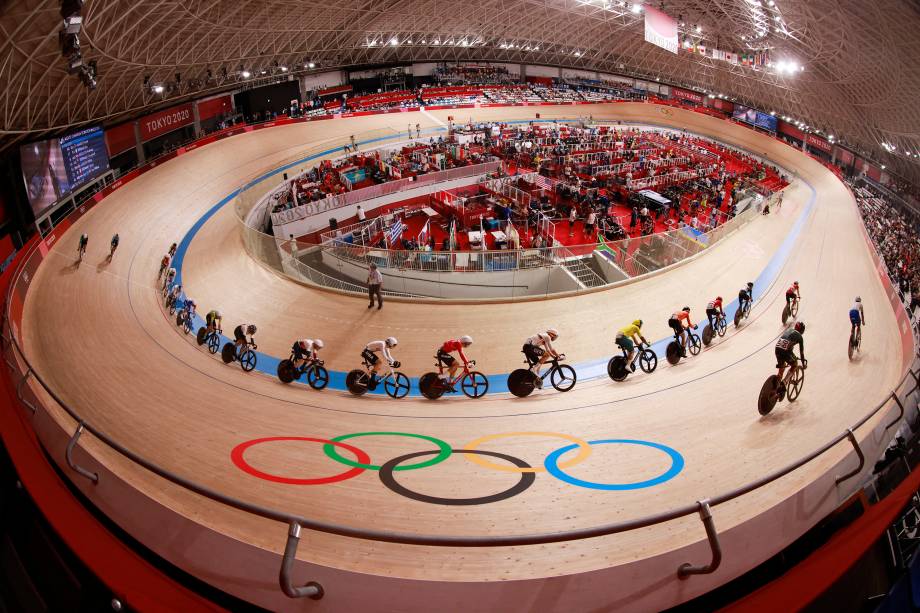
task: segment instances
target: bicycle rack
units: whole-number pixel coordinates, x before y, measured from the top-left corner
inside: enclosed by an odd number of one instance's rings
[[[678,569],[678,578],[683,580],[688,578],[692,575],[710,574],[714,572],[719,568],[722,557],[722,551],[717,531],[715,527],[709,502],[709,498],[704,500],[698,501],[700,518],[704,525],[712,554],[711,560],[709,564],[701,566],[696,566],[689,563],[682,564]]]
[[[858,466],[852,471],[841,476],[836,477],[835,482],[838,486],[842,482],[857,475],[861,471],[865,464],[865,457],[856,438],[852,428],[847,428],[847,436],[856,451],[859,461]]]
[[[72,455],[72,453],[84,429],[84,422],[81,421],[67,445],[65,455],[68,466],[79,474],[89,479],[94,483],[98,483],[99,479],[97,473],[91,472],[75,464]]]
[[[301,598],[305,597],[315,600],[321,599],[324,595],[324,589],[319,583],[311,581],[302,586],[295,586],[291,577],[291,573],[300,539],[301,527],[299,523],[291,522],[289,526],[288,537],[280,569],[279,580],[282,591],[290,598]]]

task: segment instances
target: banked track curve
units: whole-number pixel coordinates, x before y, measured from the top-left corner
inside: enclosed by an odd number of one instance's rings
[[[427,370],[436,342],[464,332],[476,337],[475,356],[493,372],[506,372],[517,365],[521,339],[550,323],[563,330],[562,348],[575,360],[599,359],[611,353],[613,330],[637,316],[646,320],[650,338],[664,338],[666,314],[686,302],[698,309],[716,293],[729,294],[763,270],[815,195],[801,231],[772,285],[761,294],[750,322],[688,363],[618,385],[603,381],[582,383],[566,396],[545,392],[523,401],[502,396],[467,402],[353,398],[331,390],[317,394],[229,368],[177,335],[163,319],[153,287],[160,252],[240,182],[290,153],[293,145],[407,120],[387,115],[267,129],[210,145],[154,170],[115,192],[59,239],[32,282],[23,319],[24,352],[52,389],[99,429],[167,469],[234,497],[331,523],[443,536],[548,533],[585,529],[675,508],[744,484],[809,453],[859,419],[897,384],[903,369],[898,352],[883,349],[901,345],[897,324],[862,238],[858,215],[846,189],[817,163],[779,143],[741,127],[693,113],[641,104],[592,106],[594,117],[671,124],[748,148],[799,172],[779,214],[755,221],[704,256],[673,271],[609,292],[522,304],[476,306],[387,303],[381,312],[367,312],[362,300],[303,288],[272,275],[245,255],[231,209],[222,210],[204,225],[185,256],[184,285],[204,308],[219,304],[229,322],[258,322],[260,349],[283,356],[294,337],[320,334],[327,342],[326,360],[333,368],[353,368],[363,342],[391,333],[400,337],[404,370],[414,374]],[[485,505],[458,507],[428,504],[393,495],[369,471],[340,485],[296,487],[257,479],[234,466],[231,451],[247,440],[275,437],[333,438],[350,433],[407,430],[447,440],[456,450],[482,436],[512,432],[557,432],[587,440],[648,440],[679,451],[686,467],[665,484],[612,495],[539,475],[523,495]],[[639,560],[648,564],[651,583],[674,575],[673,555],[698,561],[708,557],[699,520],[685,518],[646,529],[569,543],[459,550],[450,547],[418,548],[312,533],[302,557],[315,574],[394,577],[386,586],[421,578],[435,585],[472,582],[497,599],[492,583],[502,579],[593,582]],[[162,506],[266,554],[280,551],[277,524],[226,508],[164,484],[89,440],[84,443],[93,457]],[[756,392],[772,366],[772,341],[779,332],[780,293],[794,275],[803,285],[809,368],[805,393],[795,407],[782,406],[767,419],[759,419],[754,408]],[[458,456],[429,469],[395,473],[401,484],[430,496],[455,499],[487,496],[510,488],[517,478]],[[716,510],[719,530],[745,530],[761,512],[802,490],[848,454],[842,446],[789,476]],[[637,446],[603,445],[571,473],[593,482],[637,481],[663,472],[662,458]],[[251,457],[264,471],[308,477],[337,471],[321,447],[281,443]],[[521,435],[492,441],[481,449],[515,457],[539,467],[560,441]],[[861,362],[848,364],[843,346],[848,328],[844,312],[856,293],[863,295],[870,319]],[[638,584],[621,597],[637,607],[653,598],[683,599],[744,569],[737,559],[721,576],[697,579],[655,595]],[[379,464],[406,454],[430,451],[431,445],[408,437],[364,437],[358,446]],[[272,601],[271,578],[277,566],[266,566],[266,583],[245,581],[239,573],[218,578],[223,588]],[[82,230],[91,236],[89,256],[81,267],[73,267],[70,255]],[[105,265],[99,245],[116,230],[123,243],[113,262]],[[523,118],[521,109],[476,109],[475,119]],[[155,549],[183,561],[201,553],[193,544]],[[831,498],[812,505],[800,522],[817,521]],[[573,117],[572,108],[541,107],[543,117]],[[447,115],[417,115],[423,126]],[[777,545],[773,542],[752,557],[768,557]],[[559,603],[589,603],[573,593]]]

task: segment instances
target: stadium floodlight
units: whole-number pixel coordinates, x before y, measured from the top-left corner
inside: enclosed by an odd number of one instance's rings
[[[158,84],[153,86],[152,91],[156,94],[161,94],[165,91],[163,85]]]
[[[241,74],[243,78],[250,78],[251,74],[248,70],[244,70]]]
[[[82,16],[78,15],[74,15],[64,19],[64,29],[66,33],[71,34],[78,34],[82,27],[83,20]]]
[[[642,9],[642,4],[638,3],[634,3],[631,8],[631,9],[634,14],[638,14],[641,13]]]

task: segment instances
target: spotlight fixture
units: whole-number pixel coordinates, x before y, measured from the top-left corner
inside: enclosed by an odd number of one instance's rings
[[[163,85],[157,84],[153,86],[152,91],[156,94],[161,94],[165,91]]]
[[[251,74],[248,70],[244,70],[241,72],[241,76],[246,79],[250,78]]]

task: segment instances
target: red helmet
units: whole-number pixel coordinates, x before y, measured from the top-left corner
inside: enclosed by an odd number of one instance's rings
[[[723,299],[722,296],[719,296],[715,299],[720,302],[724,300]]]
[[[797,332],[802,333],[805,331],[805,326],[804,322],[798,321],[795,325],[794,327]]]

